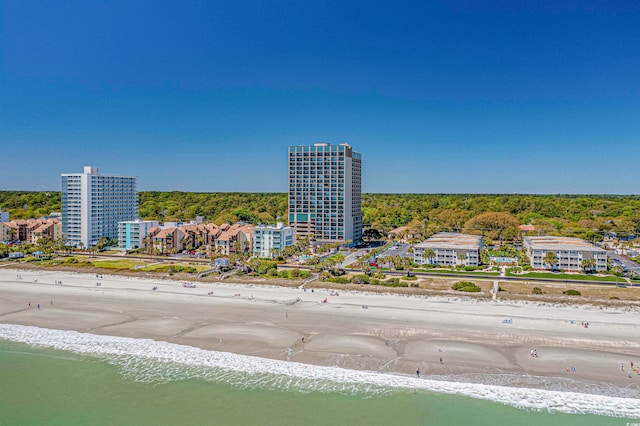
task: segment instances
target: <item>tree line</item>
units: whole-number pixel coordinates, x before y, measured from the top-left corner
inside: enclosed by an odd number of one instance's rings
[[[601,240],[605,232],[615,232],[619,237],[640,233],[640,195],[554,195],[458,194],[362,194],[363,222],[365,226],[365,235],[371,238],[383,236],[396,227],[406,226],[405,235],[418,240],[439,231],[457,231],[483,234],[488,239],[510,240],[519,237],[519,224],[532,224],[537,228],[534,233],[572,236],[590,240]],[[243,221],[256,224],[263,223],[287,222],[287,193],[211,193],[146,191],[139,193],[139,217],[162,221],[185,221],[201,216],[216,223]],[[0,207],[9,212],[12,220],[44,216],[61,209],[61,192],[0,191]]]

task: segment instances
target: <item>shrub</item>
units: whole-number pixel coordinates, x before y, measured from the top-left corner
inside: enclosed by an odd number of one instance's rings
[[[538,295],[542,295],[544,293],[542,289],[539,287],[534,287],[532,290],[532,294]]]
[[[563,294],[571,296],[579,296],[581,295],[580,291],[572,289],[571,289],[564,291]]]
[[[380,280],[375,278],[371,278],[370,280],[370,284],[373,285],[380,285],[381,283],[381,281]]]
[[[408,283],[402,282],[401,282],[399,278],[395,277],[393,277],[381,283],[383,286],[394,287],[408,287]]]
[[[386,278],[386,276],[381,271],[377,271],[373,274],[373,278],[380,280],[382,280]]]
[[[412,276],[403,276],[399,279],[413,281],[417,280],[417,277],[414,275],[410,275]]]
[[[256,266],[255,269],[258,274],[262,275],[269,274],[270,276],[270,270],[276,268],[277,268],[277,262],[269,260],[260,260]]]
[[[332,275],[337,277],[338,276],[342,276],[346,274],[346,272],[344,269],[340,268],[334,268],[329,271],[331,274]]]
[[[369,284],[370,282],[370,277],[364,274],[362,275],[357,275],[352,278],[351,282],[355,284]]]
[[[282,270],[277,272],[277,276],[280,278],[288,279],[290,276],[290,271],[286,270]]]
[[[311,277],[311,272],[307,270],[300,270],[299,273],[299,277],[302,279],[306,279]]]
[[[616,296],[612,296],[611,295],[610,300],[620,300],[620,298]]]
[[[475,271],[479,268],[475,266],[464,266],[463,270],[464,269],[466,271]]]
[[[300,277],[300,270],[296,269],[293,269],[292,271],[291,269],[289,274],[292,279],[295,279]]]
[[[452,289],[457,291],[470,292],[480,292],[481,288],[474,283],[472,282],[465,281],[461,281],[452,285]]]
[[[196,273],[197,269],[193,267],[176,265],[165,265],[154,269],[154,272],[166,272],[172,275],[175,273],[182,273],[180,272],[189,273]]]
[[[351,281],[347,278],[343,277],[330,277],[324,281],[342,284],[346,284],[350,282]]]
[[[278,272],[277,268],[273,267],[269,269],[268,268],[267,274],[270,276],[274,277],[278,276]]]

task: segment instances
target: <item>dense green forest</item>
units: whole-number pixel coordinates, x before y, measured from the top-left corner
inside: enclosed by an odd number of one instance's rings
[[[418,194],[364,194],[362,199],[363,223],[383,234],[398,226],[409,225],[409,232],[419,238],[441,230],[480,232],[491,238],[513,238],[519,224],[534,224],[540,233],[573,236],[589,239],[601,239],[604,232],[611,231],[623,235],[640,232],[640,196],[568,195]],[[139,213],[141,218],[164,221],[193,219],[197,216],[203,216],[208,220],[218,223],[242,220],[255,223],[273,223],[279,218],[286,222],[287,195],[283,193],[202,193],[180,192],[139,192]],[[57,192],[34,192],[0,191],[0,207],[9,212],[12,219],[39,217],[61,209],[61,194]]]

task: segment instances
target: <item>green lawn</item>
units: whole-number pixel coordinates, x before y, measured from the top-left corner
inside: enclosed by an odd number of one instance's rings
[[[167,262],[163,262],[165,263],[153,264],[149,266],[137,269],[140,271],[150,272],[158,270],[162,271],[166,269],[167,267],[172,265],[176,266],[191,267],[196,269],[198,273],[212,268],[210,267],[212,266],[199,264],[191,265],[182,263],[178,263],[172,264]]]
[[[496,276],[494,277],[500,276],[500,272],[495,272],[473,271],[458,270],[444,269],[423,269],[417,268],[419,269],[413,269],[413,271],[418,272],[436,273],[453,274],[477,275],[486,276]]]
[[[513,274],[510,269],[507,269],[506,275],[510,277],[533,278],[531,279],[540,278],[547,278],[561,280],[575,280],[596,281],[625,282],[624,279],[609,275],[603,276],[598,276],[583,274],[554,273],[548,272],[532,272],[521,274]]]
[[[99,268],[114,269],[131,269],[133,270],[136,266],[145,264],[141,262],[136,260],[125,259],[120,260],[92,260],[91,262],[94,266]]]

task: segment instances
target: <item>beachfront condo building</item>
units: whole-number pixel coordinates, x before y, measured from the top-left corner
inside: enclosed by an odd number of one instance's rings
[[[124,221],[118,222],[118,246],[120,250],[134,250],[145,246],[145,240],[151,228],[160,226],[157,221],[145,221],[137,219],[132,221]]]
[[[137,216],[138,200],[136,187],[137,181],[136,177],[101,175],[96,167],[85,166],[83,173],[76,173],[62,174],[62,226],[63,240],[67,243],[77,246],[89,247],[95,245],[101,238],[118,239],[118,222],[134,220]]]
[[[28,242],[34,244],[41,238],[48,238],[54,241],[58,241],[62,239],[62,228],[60,220],[53,218],[43,218],[39,219],[20,219],[7,222],[0,222],[0,241],[15,241]]]
[[[418,244],[414,245],[414,262],[419,265],[452,266],[478,266],[480,263],[480,251],[482,247],[482,236],[456,233],[443,232],[435,234],[423,242]]]
[[[595,265],[588,268],[599,272],[603,272],[607,270],[607,252],[603,249],[581,239],[577,238],[553,236],[527,236],[523,238],[523,243],[525,251],[530,260],[531,266],[535,269],[558,269],[570,271],[579,271],[585,269],[582,264],[583,260],[591,259],[595,259]],[[554,252],[558,262],[554,265],[546,265],[545,258],[548,252]]]
[[[294,244],[294,232],[292,227],[283,225],[283,223],[279,222],[275,225],[259,225],[253,229],[253,256],[260,258],[272,258],[282,252],[286,247]]]
[[[360,242],[362,235],[361,187],[361,155],[353,150],[348,143],[333,145],[326,143],[317,143],[310,146],[290,146],[288,150],[289,183],[288,188],[288,202],[289,224],[293,228],[297,238],[309,236],[314,245],[319,245],[350,241],[354,243]]]

